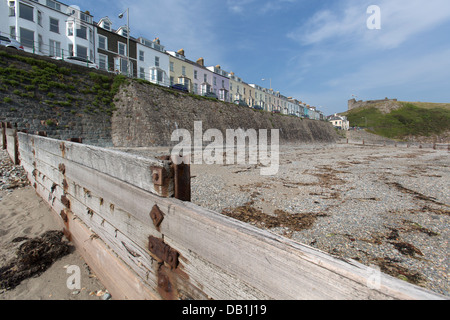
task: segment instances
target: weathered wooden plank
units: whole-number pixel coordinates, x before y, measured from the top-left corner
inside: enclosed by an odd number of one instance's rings
[[[124,208],[139,220],[144,221],[148,218],[149,208],[156,203],[166,215],[161,227],[161,232],[175,249],[184,248],[198,256],[259,291],[274,299],[348,299],[431,298],[436,296],[422,289],[400,281],[396,281],[385,275],[381,275],[381,287],[377,290],[367,287],[368,268],[355,262],[347,263],[310,248],[215,213],[181,201],[158,198],[140,189],[124,183],[90,169],[73,164],[66,168],[66,175],[81,185]],[[182,257],[189,262],[194,256]],[[202,287],[208,287],[207,282]],[[397,288],[392,283],[398,284]]]
[[[19,163],[18,144],[17,139],[17,130],[15,129],[6,128],[6,141],[7,147],[6,149],[8,153],[10,158],[13,162],[16,165],[20,164]]]
[[[1,136],[2,146],[2,150],[6,150],[7,145],[6,134],[6,123],[1,122],[0,124],[1,126],[1,132],[2,138]]]
[[[121,256],[116,256],[117,251],[112,251],[104,241],[105,237],[98,238],[98,234],[87,225],[80,220],[80,216],[73,213],[75,211],[81,212],[77,206],[78,202],[74,201],[71,202],[71,209],[69,210],[59,200],[64,191],[58,186],[52,191],[53,183],[44,173],[39,172],[34,176],[28,172],[29,180],[36,183],[36,192],[46,203],[52,210],[54,216],[58,221],[61,227],[67,230],[71,241],[73,241],[80,253],[101,281],[108,289],[112,294],[114,299],[152,300],[161,299],[155,294],[157,285],[154,280],[153,286],[149,286],[139,275],[130,270],[130,266],[119,257]],[[122,244],[129,240],[120,233],[116,233],[114,244]],[[67,221],[64,223],[60,213],[64,211]],[[97,223],[97,229],[103,227],[102,223]],[[29,164],[25,163],[23,164],[30,169]]]
[[[171,197],[174,193],[173,174],[168,161],[145,158],[130,154],[114,150],[68,142],[61,141],[43,137],[34,136],[34,144],[36,151],[41,150],[49,153],[102,172],[118,179],[122,181],[130,183],[145,190],[163,197]],[[164,176],[163,186],[157,184],[154,180],[154,171],[160,168]]]
[[[71,236],[71,240],[74,244],[78,252],[93,271],[115,300],[158,300],[159,298],[127,265],[110,250],[106,244],[85,226],[82,222],[73,215],[71,211],[67,211],[67,219]],[[60,224],[62,228],[66,228],[61,219],[58,212],[57,206],[51,204],[46,201],[50,206],[55,218]],[[48,190],[43,189],[41,185],[35,190],[45,201],[45,194]]]

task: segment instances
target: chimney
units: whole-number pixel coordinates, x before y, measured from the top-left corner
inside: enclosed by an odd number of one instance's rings
[[[220,65],[216,65],[217,70],[218,69],[221,69],[221,66]]]
[[[157,38],[155,38],[153,42],[154,42],[158,44],[160,44],[160,40],[157,36]]]
[[[197,61],[197,65],[198,64],[202,66],[204,66],[204,59],[203,58],[199,58]]]
[[[176,52],[184,57],[185,56],[185,52],[184,49],[181,49]]]

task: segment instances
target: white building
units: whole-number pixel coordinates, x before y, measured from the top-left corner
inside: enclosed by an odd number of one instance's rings
[[[144,79],[156,84],[167,86],[170,86],[169,66],[170,64],[169,59],[169,55],[165,53],[164,45],[163,47],[157,37],[153,42],[140,36],[137,40],[137,62],[138,78]]]
[[[346,116],[339,116],[336,114],[330,117],[329,117],[328,121],[331,122],[334,127],[343,130],[349,130],[350,126],[350,124]]]
[[[62,57],[71,56],[77,56],[90,59],[96,61],[95,38],[95,29],[93,25],[93,17],[87,12],[82,12],[78,7],[70,6],[54,0],[4,0],[0,2],[0,32],[18,40],[24,47],[26,51],[48,56]]]

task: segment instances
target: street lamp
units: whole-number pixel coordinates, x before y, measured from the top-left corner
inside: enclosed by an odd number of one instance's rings
[[[129,8],[127,8],[127,10],[123,12],[124,13],[119,14],[118,18],[121,19],[123,18],[125,12],[127,13],[127,76],[130,76],[130,53],[129,49],[130,51],[129,45],[130,47],[130,33],[129,14]]]
[[[269,81],[270,79],[270,90],[272,90],[272,80],[270,77]],[[266,81],[268,79],[262,79],[262,81]]]

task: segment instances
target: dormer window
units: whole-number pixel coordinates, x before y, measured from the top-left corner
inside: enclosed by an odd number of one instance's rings
[[[106,18],[102,18],[99,22],[98,25],[102,28],[106,30],[111,31],[112,23],[109,19],[108,17],[104,17]]]
[[[118,28],[120,29],[116,32],[119,34],[125,37],[128,37],[128,31],[127,27],[123,26],[125,27]]]

